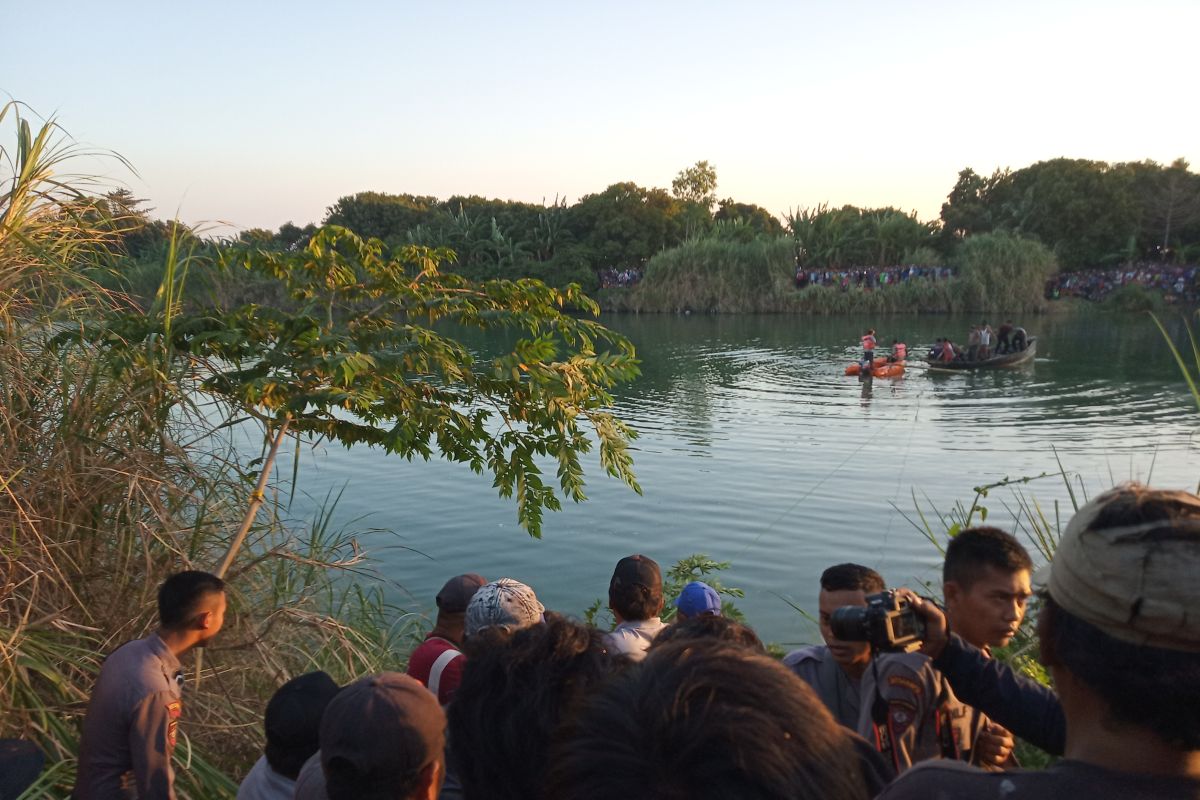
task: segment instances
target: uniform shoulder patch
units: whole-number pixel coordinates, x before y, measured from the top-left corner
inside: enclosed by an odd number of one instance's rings
[[[167,730],[167,737],[168,745],[173,748],[176,744],[178,727],[178,721],[182,713],[182,705],[180,701],[174,701],[166,704],[167,715],[168,719]]]

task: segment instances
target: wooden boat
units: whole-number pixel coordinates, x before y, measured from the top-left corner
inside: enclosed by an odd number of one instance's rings
[[[995,355],[987,359],[971,361],[959,360],[949,362],[926,360],[929,371],[938,372],[953,372],[1016,367],[1032,362],[1036,354],[1037,337],[1030,337],[1025,350],[1003,354]]]

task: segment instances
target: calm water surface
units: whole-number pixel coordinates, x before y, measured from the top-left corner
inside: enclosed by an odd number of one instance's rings
[[[913,349],[942,335],[964,340],[969,320],[943,317],[873,319],[775,316],[655,316],[611,316],[604,321],[636,342],[644,376],[618,391],[616,412],[640,432],[634,459],[644,497],[601,475],[594,455],[589,462],[589,502],[546,516],[543,540],[533,540],[516,524],[514,503],[498,499],[490,480],[446,462],[411,463],[366,449],[319,448],[302,455],[300,487],[307,496],[292,508],[303,515],[330,491],[343,493],[334,515],[375,556],[398,605],[427,613],[444,578],[465,571],[516,578],[531,584],[548,608],[576,614],[605,593],[613,564],[624,555],[642,551],[666,566],[696,551],[733,564],[721,580],[747,591],[739,605],[764,638],[787,644],[812,641],[816,631],[788,602],[815,611],[818,575],[830,564],[853,560],[879,569],[891,585],[938,579],[939,553],[900,512],[914,518],[919,507],[929,520],[973,498],[973,487],[1005,479],[1058,471],[1058,462],[1091,493],[1128,478],[1195,490],[1198,480],[1197,411],[1156,328],[1142,317],[1041,318],[1027,324],[1039,340],[1037,362],[1025,370],[937,376],[913,368],[904,379],[862,383],[842,375],[865,324],[878,328],[881,344],[899,335]],[[1019,489],[1049,516],[1069,516],[1071,506],[1062,478],[1048,478]],[[1016,490],[1000,489],[986,500],[990,522],[1011,526],[1019,502]]]

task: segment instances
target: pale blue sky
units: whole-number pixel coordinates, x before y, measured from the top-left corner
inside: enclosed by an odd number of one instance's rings
[[[1200,1],[956,2],[530,3],[279,2],[99,3],[70,0],[41,8],[50,18],[5,16],[11,26],[0,49],[0,91],[58,119],[81,142],[119,152],[139,170],[138,178],[111,171],[166,216],[272,228],[317,221],[339,196],[365,190],[446,196],[465,193],[536,202],[564,195],[570,202],[622,180],[666,188],[677,171],[703,158],[718,169],[718,194],[783,212],[817,204],[895,205],[934,219],[960,168],[986,173],[1059,156],[1115,161],[1186,158],[1200,169],[1200,111],[1196,87]]]

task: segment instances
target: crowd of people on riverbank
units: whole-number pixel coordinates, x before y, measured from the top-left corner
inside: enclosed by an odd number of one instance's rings
[[[665,597],[662,571],[653,559],[637,553],[617,562],[607,590],[615,627],[603,631],[545,609],[532,587],[513,579],[466,574],[450,578],[436,597],[436,624],[410,657],[406,671],[367,675],[341,688],[320,671],[284,682],[265,707],[266,747],[238,790],[241,800],[358,800],[424,798],[826,798],[832,800],[1007,797],[1200,798],[1200,522],[1200,496],[1126,483],[1080,507],[1061,536],[1052,564],[1034,573],[1031,557],[1012,535],[993,526],[962,530],[949,542],[943,563],[942,606],[906,590],[888,592],[882,575],[859,563],[834,564],[821,575],[818,604],[822,643],[773,659],[751,627],[726,615],[721,595],[703,582],[688,583],[676,597]],[[75,798],[174,798],[171,759],[183,713],[181,657],[218,636],[226,613],[226,586],[212,574],[190,571],[174,575],[160,587],[158,632],[118,648],[104,663],[84,720]],[[1033,591],[1041,592],[1038,625],[1041,660],[1054,677],[1054,690],[1030,680],[993,655],[1018,635]],[[1015,736],[1064,759],[1043,770],[1020,770],[1014,756]]]
[[[878,267],[858,267],[835,270],[819,270],[798,265],[795,272],[794,280],[796,288],[804,288],[810,285],[822,285],[839,287],[844,291],[854,288],[869,290],[912,280],[923,279],[935,281],[948,279],[956,275],[953,267],[904,266]]]
[[[1134,285],[1162,293],[1168,302],[1181,302],[1192,306],[1200,300],[1200,266],[1170,266],[1158,263],[1140,263],[1123,267],[1104,270],[1083,270],[1059,273],[1046,282],[1045,297],[1052,300],[1068,297],[1080,298],[1092,301],[1101,301],[1114,291],[1124,286]]]
[[[638,268],[603,268],[597,271],[601,288],[628,287],[638,284],[643,276],[645,270]]]

